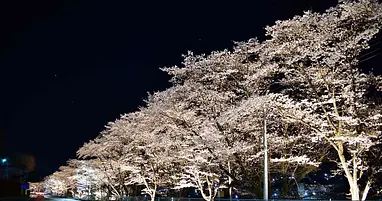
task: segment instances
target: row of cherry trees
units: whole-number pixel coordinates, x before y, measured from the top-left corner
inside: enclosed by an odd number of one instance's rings
[[[277,21],[275,25],[265,28],[268,39],[262,42],[252,39],[246,42],[238,42],[232,50],[217,51],[207,55],[194,55],[190,52],[185,56],[182,67],[175,66],[161,69],[171,75],[173,86],[164,91],[153,93],[146,99],[146,105],[135,112],[123,115],[114,122],[109,123],[100,135],[80,148],[77,153],[80,160],[73,160],[45,180],[46,187],[54,191],[89,191],[90,184],[98,196],[113,196],[120,199],[129,192],[129,186],[142,185],[153,201],[158,188],[178,189],[188,187],[198,188],[206,201],[213,200],[219,188],[234,188],[240,192],[261,196],[263,130],[266,125],[270,152],[271,173],[283,172],[292,176],[301,169],[313,169],[325,159],[337,162],[339,174],[343,174],[349,183],[351,200],[365,200],[381,167],[372,161],[380,161],[379,149],[382,126],[382,104],[377,97],[382,87],[382,77],[371,72],[364,72],[359,66],[359,56],[369,47],[368,43],[380,30],[382,19],[382,6],[375,0],[342,1],[338,6],[329,9],[323,14],[308,12],[289,20]]]

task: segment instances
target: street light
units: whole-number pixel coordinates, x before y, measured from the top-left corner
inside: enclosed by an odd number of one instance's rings
[[[3,179],[8,179],[8,167],[7,158],[2,158],[1,161],[3,165],[6,164],[5,171],[5,173],[3,177],[5,178]]]

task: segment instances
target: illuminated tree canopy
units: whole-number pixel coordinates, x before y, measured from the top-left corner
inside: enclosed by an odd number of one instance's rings
[[[167,90],[150,94],[146,101],[146,105],[135,112],[123,115],[115,121],[108,124],[102,133],[79,149],[77,153],[80,159],[75,167],[63,168],[46,179],[46,187],[58,192],[85,186],[83,175],[92,175],[86,181],[105,190],[106,194],[120,199],[129,192],[127,186],[136,185],[144,186],[143,192],[148,193],[153,201],[159,187],[177,189],[188,187],[198,188],[206,201],[213,201],[219,188],[235,188],[241,192],[259,196],[260,183],[263,153],[262,141],[264,117],[267,121],[272,172],[283,172],[282,165],[288,163],[288,171],[295,173],[297,168],[318,167],[324,157],[337,163],[339,168],[334,174],[343,174],[349,183],[352,200],[365,200],[380,170],[370,162],[381,156],[369,157],[379,147],[382,128],[382,106],[371,92],[382,89],[382,77],[359,69],[359,55],[369,47],[368,42],[379,32],[382,20],[382,6],[374,0],[344,1],[322,13],[306,12],[289,20],[277,21],[275,25],[266,27],[266,34],[269,38],[262,42],[252,38],[246,42],[237,42],[233,50],[216,51],[208,55],[194,55],[191,51],[185,56],[181,67],[175,66],[161,69],[171,75],[173,86]],[[335,154],[324,155],[329,151]]]

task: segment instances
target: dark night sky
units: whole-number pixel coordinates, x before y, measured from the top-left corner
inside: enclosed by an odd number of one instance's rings
[[[270,24],[279,19],[287,19],[308,9],[321,11],[335,4],[337,0],[271,0],[269,1],[251,1],[256,3],[199,3],[195,1],[185,1],[181,4],[165,3],[126,3],[129,1],[1,1],[0,6],[0,133],[6,138],[2,145],[8,155],[18,152],[31,154],[35,156],[37,163],[37,170],[44,176],[53,172],[68,159],[75,157],[76,150],[85,142],[97,136],[107,122],[115,120],[120,114],[135,111],[149,92],[162,90],[169,86],[167,75],[159,70],[159,67],[181,64],[181,54],[189,50],[199,53],[233,47],[232,41],[242,41],[256,36],[263,39],[265,25]]]

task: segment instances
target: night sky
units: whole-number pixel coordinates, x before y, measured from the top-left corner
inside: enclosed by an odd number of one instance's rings
[[[178,4],[168,3],[126,3],[129,1],[1,1],[0,6],[0,134],[3,139],[0,145],[4,155],[10,156],[16,153],[23,153],[32,155],[36,158],[37,170],[42,177],[51,173],[70,158],[74,158],[77,149],[86,142],[96,137],[107,122],[116,120],[120,114],[134,111],[141,105],[148,92],[160,91],[170,86],[167,75],[158,69],[165,66],[180,65],[182,54],[189,50],[199,53],[207,53],[213,50],[219,50],[232,47],[232,41],[242,41],[257,36],[260,40],[264,39],[264,27],[276,20],[288,19],[304,10],[322,11],[331,6],[336,4],[337,0],[269,0],[250,3],[205,3],[193,1],[182,1]]]

